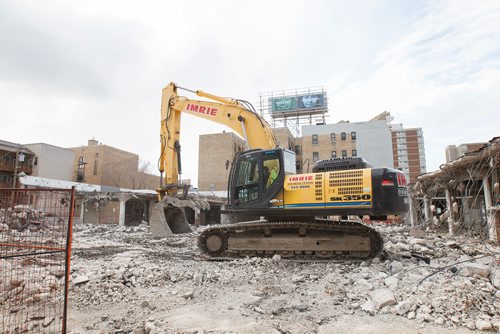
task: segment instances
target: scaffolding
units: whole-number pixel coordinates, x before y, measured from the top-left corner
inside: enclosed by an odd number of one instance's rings
[[[258,113],[268,120],[273,128],[287,127],[295,138],[301,135],[301,125],[313,125],[326,124],[326,118],[328,115],[328,99],[326,90],[322,87],[313,87],[288,90],[260,93],[256,104]],[[273,106],[273,101],[283,99],[295,99],[299,100],[303,97],[312,95],[320,97],[322,102],[308,107],[300,104],[293,106],[285,110],[276,110]]]

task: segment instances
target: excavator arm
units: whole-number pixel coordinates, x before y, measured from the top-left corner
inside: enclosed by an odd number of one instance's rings
[[[268,149],[278,147],[277,142],[271,128],[264,118],[256,113],[248,102],[221,97],[201,91],[193,91],[178,86],[174,83],[170,83],[162,90],[161,115],[161,128],[160,132],[161,148],[159,167],[161,175],[165,174],[165,181],[158,190],[160,199],[166,194],[172,197],[176,197],[181,187],[179,178],[182,173],[180,150],[181,115],[185,113],[209,120],[216,123],[225,125],[245,139],[249,149],[257,148]],[[187,90],[199,96],[216,102],[189,99],[177,94],[178,89]],[[182,197],[186,197],[186,188],[184,192]]]

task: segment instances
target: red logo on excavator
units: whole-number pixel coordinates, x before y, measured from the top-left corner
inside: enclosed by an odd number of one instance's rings
[[[289,182],[302,181],[311,181],[313,180],[313,176],[291,176],[288,180]]]
[[[212,116],[216,116],[217,114],[217,109],[193,104],[188,104],[186,107],[186,111],[190,111],[193,112],[207,115]]]

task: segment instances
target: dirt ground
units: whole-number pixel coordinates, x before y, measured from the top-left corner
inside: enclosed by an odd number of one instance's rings
[[[187,235],[161,239],[152,238],[147,225],[135,227],[77,225],[74,232],[68,327],[70,333],[342,333],[467,333],[480,330],[498,331],[499,315],[498,265],[499,249],[480,241],[467,238],[449,239],[431,232],[422,238],[410,237],[406,227],[375,227],[384,234],[386,249],[382,258],[367,262],[349,263],[292,261],[278,258],[244,258],[227,261],[206,261],[195,247],[198,231]]]

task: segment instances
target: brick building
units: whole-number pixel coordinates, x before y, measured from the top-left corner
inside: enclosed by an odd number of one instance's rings
[[[245,150],[246,145],[244,140],[232,132],[223,132],[223,133],[199,135],[199,151],[198,174],[198,187],[200,191],[223,191],[227,190],[227,184],[230,168],[230,164],[233,160],[235,154],[239,151]]]
[[[75,154],[73,165],[73,181],[121,188],[134,189],[156,189],[159,185],[159,176],[149,174],[139,171],[139,156],[135,154],[100,143],[96,140],[90,139],[87,146],[70,148]]]

